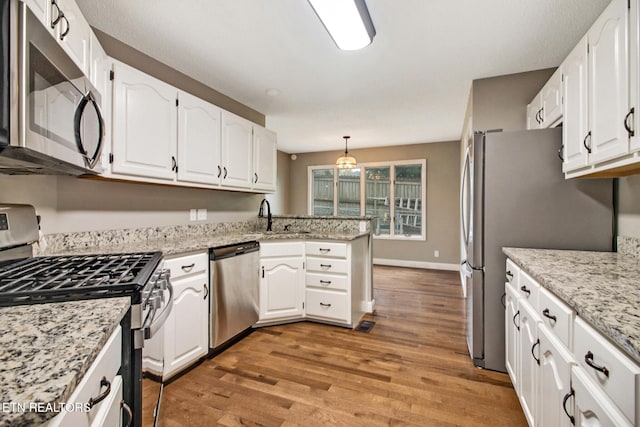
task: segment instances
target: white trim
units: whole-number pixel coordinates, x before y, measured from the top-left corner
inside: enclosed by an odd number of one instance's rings
[[[365,301],[367,300],[361,302],[361,310],[365,312],[370,314],[374,312],[375,306],[375,299],[369,301]]]
[[[444,270],[451,271],[459,271],[460,267],[459,264],[437,263],[432,262],[416,261],[391,259],[373,258],[373,265],[381,265],[401,267],[428,269]]]

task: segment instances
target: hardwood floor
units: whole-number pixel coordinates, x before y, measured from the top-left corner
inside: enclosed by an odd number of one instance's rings
[[[474,368],[467,352],[464,329],[464,306],[457,272],[451,272],[375,266],[374,271],[376,313],[365,317],[377,323],[370,333],[306,322],[259,329],[221,354],[203,363],[165,387],[163,397],[162,426],[258,425],[273,426],[324,426],[328,425],[365,426],[417,425],[422,426],[527,426],[508,375]],[[148,424],[152,418],[153,405],[148,403],[143,412]],[[158,386],[144,379],[144,392],[148,393]],[[145,393],[145,405],[150,400]]]

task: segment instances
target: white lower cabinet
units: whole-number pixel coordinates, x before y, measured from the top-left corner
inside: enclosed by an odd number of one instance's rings
[[[209,335],[208,331],[209,323],[209,295],[208,252],[175,257],[165,260],[165,268],[171,269],[171,279],[174,295],[173,307],[171,312],[161,329],[151,340],[147,340],[143,349],[143,369],[166,380],[183,370],[207,354],[209,349]]]
[[[49,427],[112,427],[122,425],[121,409],[122,393],[122,379],[118,374],[121,365],[122,349],[122,336],[121,327],[118,326],[97,356],[70,397],[64,402],[68,405],[82,405],[83,410],[78,410],[62,412],[50,420],[45,426]],[[92,397],[94,399],[106,393],[106,397],[87,411],[83,409]]]
[[[507,271],[514,278],[511,282],[521,286],[517,291],[507,279],[505,300],[506,366],[529,425],[543,427],[552,426],[567,427],[573,424],[581,426],[640,426],[640,365],[629,358],[592,327],[563,302],[508,260]],[[523,286],[530,290],[538,289],[539,300],[526,299],[530,294],[521,292]]]
[[[351,327],[357,322],[364,313],[364,290],[366,262],[364,260],[366,256],[365,249],[366,239],[357,239],[350,242],[301,241],[289,242],[273,242],[261,243],[260,318],[258,324],[271,324],[275,322],[299,319],[309,319]]]
[[[565,395],[571,391],[571,367],[576,363],[568,351],[544,325],[538,329],[539,345],[539,355],[540,363],[538,379],[538,410],[537,426],[571,427],[571,421],[565,413],[562,404]]]

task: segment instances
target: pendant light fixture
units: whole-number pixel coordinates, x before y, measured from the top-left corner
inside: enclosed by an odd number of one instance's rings
[[[336,162],[337,167],[341,169],[350,169],[356,167],[357,163],[355,158],[348,153],[348,147],[347,149],[348,140],[351,136],[344,136],[345,142],[345,150],[344,155],[338,158]]]
[[[371,44],[376,33],[365,0],[308,0],[315,12],[338,47],[343,50],[356,50],[361,49]]]

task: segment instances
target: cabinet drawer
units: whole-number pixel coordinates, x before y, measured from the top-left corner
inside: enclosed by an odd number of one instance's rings
[[[599,333],[580,318],[576,317],[574,324],[574,354],[580,365],[591,379],[598,384],[631,422],[636,424],[640,423],[640,406],[638,402],[640,398],[640,366],[636,364]],[[606,370],[606,374],[595,369],[588,363]]]
[[[306,255],[317,256],[340,258],[346,258],[347,254],[347,243],[323,242],[306,242],[305,247]]]
[[[514,262],[507,258],[506,263],[506,270],[505,279],[507,284],[512,287],[513,290],[518,290],[518,288],[520,269]]]
[[[189,275],[208,271],[208,266],[209,260],[208,253],[202,253],[198,254],[183,256],[167,259],[164,264],[166,268],[170,269],[171,273],[171,279],[177,279]]]
[[[73,404],[84,404],[88,402],[90,398],[95,398],[105,391],[107,387],[100,384],[103,377],[111,384],[111,391],[109,397],[114,391],[114,382],[121,365],[122,347],[122,341],[121,328],[119,325],[109,338],[105,345],[99,353],[66,403]],[[87,412],[82,411],[66,412],[62,412],[48,423],[46,427],[72,426],[91,425],[98,414],[102,412],[104,407],[108,405],[108,398],[95,405]]]
[[[348,290],[348,281],[346,276],[342,275],[329,275],[325,274],[313,273],[310,272],[306,274],[306,287],[315,287],[327,289]]]
[[[260,258],[271,257],[292,257],[302,257],[304,252],[304,242],[276,242],[272,243],[260,243]]]
[[[342,292],[310,289],[306,289],[306,312],[307,316],[350,323],[350,307],[348,303],[348,295]]]
[[[538,313],[546,327],[570,350],[573,348],[572,337],[573,322],[575,315],[574,311],[568,306],[556,297],[548,290],[541,288],[539,294],[539,308]]]
[[[539,295],[540,285],[524,271],[520,271],[519,276],[517,289],[520,296],[524,297],[525,300],[528,301],[535,311],[538,312],[539,302]]]
[[[348,274],[349,265],[346,260],[335,259],[321,258],[307,257],[307,271],[313,272],[330,273]]]
[[[575,407],[574,411],[575,421],[575,425],[582,426],[596,425],[600,426],[633,427],[625,417],[611,400],[590,380],[588,376],[582,368],[574,365],[571,370],[572,384],[575,394]]]

